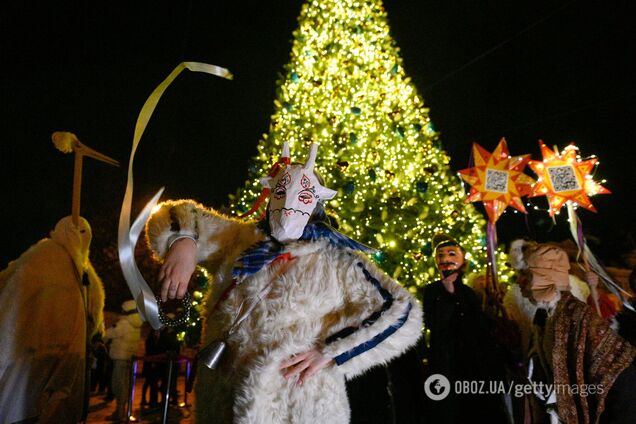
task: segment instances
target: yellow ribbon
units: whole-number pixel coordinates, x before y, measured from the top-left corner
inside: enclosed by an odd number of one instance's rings
[[[162,191],[163,187],[145,207],[131,227],[130,220],[133,191],[133,166],[134,156],[142,136],[161,96],[179,74],[185,69],[195,72],[201,72],[232,80],[232,75],[227,69],[213,65],[196,62],[181,62],[162,83],[158,85],[145,102],[138,116],[134,132],[133,143],[129,161],[127,184],[120,215],[118,231],[118,241],[119,259],[123,274],[132,295],[136,302],[140,316],[155,329],[160,329],[162,325],[159,319],[158,308],[155,296],[143,277],[134,260],[134,250],[139,236],[153,208],[157,203]]]

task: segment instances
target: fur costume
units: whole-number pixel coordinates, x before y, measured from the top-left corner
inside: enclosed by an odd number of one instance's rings
[[[214,275],[214,284],[208,295],[203,343],[222,338],[242,300],[255,295],[271,281],[272,286],[268,296],[259,303],[228,341],[228,350],[216,370],[199,367],[196,388],[198,422],[204,423],[349,423],[350,412],[344,379],[353,377],[378,364],[382,364],[399,355],[415,343],[421,334],[422,314],[420,306],[408,292],[374,265],[367,257],[351,249],[331,246],[326,239],[290,242],[284,245],[283,253],[291,253],[291,260],[266,266],[227,292],[232,283],[231,272],[236,258],[252,245],[267,238],[266,234],[253,223],[244,223],[228,218],[191,201],[167,202],[151,217],[147,227],[149,242],[157,255],[163,257],[167,253],[169,241],[177,235],[187,235],[197,240],[198,250],[197,260]],[[301,385],[297,385],[295,379],[285,380],[279,368],[282,360],[319,346],[323,354],[335,359],[336,365],[324,368]]]
[[[521,333],[522,351],[527,353],[529,346],[529,342],[532,331],[532,322],[537,309],[537,305],[533,303],[522,295],[520,288],[517,284],[512,284],[506,292],[503,300],[504,306],[511,319],[517,323]],[[524,250],[529,248],[536,247],[536,242],[517,239],[512,242],[508,254],[511,267],[517,271],[527,270],[528,266],[524,257]],[[569,290],[574,297],[585,303],[590,293],[589,286],[583,281],[574,275],[569,274]]]
[[[86,337],[102,331],[103,323],[104,289],[102,283],[88,260],[88,248],[90,241],[90,228],[87,221],[81,218],[79,231],[67,216],[59,222],[49,238],[43,239],[31,247],[0,273],[0,333],[2,337],[0,344],[0,422],[14,422],[39,416],[38,423],[76,423],[82,416],[86,366]],[[89,321],[87,324],[83,295],[83,276],[88,278],[88,308]]]
[[[114,415],[121,420],[126,420],[126,413],[125,409],[128,403],[128,399],[130,387],[130,378],[132,362],[130,358],[137,353],[141,336],[141,331],[142,321],[140,316],[137,312],[135,300],[128,300],[122,303],[123,314],[114,326],[107,329],[104,336],[104,340],[111,340],[111,344],[109,350],[109,355],[113,363],[111,383],[112,390],[115,397],[116,405],[116,410]]]

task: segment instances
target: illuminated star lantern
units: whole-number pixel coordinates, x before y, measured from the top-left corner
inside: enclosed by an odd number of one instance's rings
[[[596,212],[595,208],[588,197],[597,194],[610,194],[609,190],[594,181],[590,173],[599,160],[595,157],[587,160],[580,160],[577,156],[578,148],[572,143],[559,154],[556,146],[554,151],[549,148],[540,139],[539,144],[544,161],[530,161],[529,166],[539,177],[529,197],[546,196],[550,205],[549,216],[554,216],[567,201],[572,201],[575,205],[579,205],[591,211]]]
[[[530,155],[510,156],[506,141],[503,137],[494,151],[490,153],[478,144],[473,142],[474,167],[465,169],[459,171],[461,178],[472,186],[465,202],[471,202],[482,201],[488,215],[490,222],[495,223],[508,205],[524,213],[527,213],[520,197],[531,194],[531,187],[534,182],[532,178],[522,172],[530,159]]]

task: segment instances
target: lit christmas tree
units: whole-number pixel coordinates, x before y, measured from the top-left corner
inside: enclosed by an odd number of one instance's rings
[[[248,183],[231,199],[238,214],[247,211],[261,192],[258,178],[264,175],[278,158],[283,141],[289,142],[293,156],[303,160],[312,141],[320,145],[316,168],[325,179],[326,186],[339,191],[339,195],[327,203],[328,214],[335,216],[339,231],[380,250],[375,259],[389,273],[415,292],[426,283],[437,278],[430,241],[435,233],[445,232],[460,240],[465,249],[473,271],[483,271],[485,254],[484,219],[472,206],[464,204],[465,194],[459,179],[449,168],[449,158],[442,148],[428,116],[428,110],[404,71],[399,49],[390,35],[386,12],[380,0],[310,0],[303,6],[294,38],[290,61],[279,83],[269,132],[259,143],[257,156],[253,158]]]

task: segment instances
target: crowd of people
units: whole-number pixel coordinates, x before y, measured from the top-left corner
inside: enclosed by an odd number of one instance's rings
[[[370,260],[372,249],[334,230],[325,212],[323,203],[335,196],[313,168],[318,150],[314,144],[305,163],[293,163],[286,145],[276,167],[262,181],[270,198],[265,218],[257,223],[231,218],[188,199],[161,203],[147,224],[147,241],[161,264],[162,300],[184,297],[197,263],[207,267],[214,279],[207,296],[200,353],[222,345],[213,359],[200,357],[195,384],[197,423],[348,423],[362,416],[355,410],[373,402],[373,389],[396,394],[422,391],[424,402],[411,405],[407,414],[393,413],[392,422],[464,423],[469,422],[516,423],[636,423],[635,314],[605,291],[597,275],[588,271],[583,282],[572,275],[567,253],[557,245],[524,241],[513,242],[509,256],[515,275],[503,298],[488,288],[489,279],[471,278],[473,288],[466,284],[469,271],[461,241],[442,233],[431,240],[439,278],[425,287],[420,301]],[[118,322],[107,329],[103,322],[104,288],[89,262],[90,227],[84,219],[77,226],[65,217],[48,238],[35,245],[0,273],[0,422],[74,423],[87,420],[87,393],[93,391],[115,400],[116,410],[111,417],[114,422],[126,420],[132,362],[142,342],[142,322],[133,300],[124,301]],[[145,339],[142,404],[154,408],[177,388],[167,386],[165,352],[180,352],[173,332],[151,330]],[[354,394],[347,382],[408,358],[415,358],[385,387],[368,386]],[[629,289],[636,293],[633,272]],[[411,383],[407,391],[400,389],[406,380]]]
[[[265,219],[257,224],[238,221],[191,201],[166,201],[148,223],[147,240],[162,261],[162,298],[183,298],[196,262],[210,269],[218,281],[207,302],[214,306],[208,311],[205,343],[226,343],[227,353],[213,369],[202,369],[197,385],[197,413],[200,422],[273,423],[326,421],[349,422],[351,412],[339,378],[350,379],[413,348],[421,333],[410,330],[420,325],[420,308],[429,339],[423,345],[427,371],[412,370],[410,378],[444,376],[451,392],[439,400],[430,399],[413,420],[432,422],[633,422],[636,418],[633,399],[635,347],[610,328],[617,311],[588,305],[589,286],[600,287],[597,276],[589,272],[585,282],[574,282],[566,252],[554,245],[518,242],[510,256],[516,255],[516,276],[504,299],[487,299],[498,290],[478,294],[463,282],[467,264],[461,243],[444,234],[432,241],[440,279],[425,287],[422,306],[390,278],[367,262],[364,247],[327,226],[321,204],[333,196],[313,171],[314,149],[304,165],[292,164],[285,148],[278,164],[262,182],[271,196]],[[474,382],[492,390],[460,391],[456,383]],[[243,322],[235,319],[245,301],[254,307]],[[606,305],[601,291],[590,303]],[[522,397],[502,389],[523,387]],[[443,389],[440,378],[435,377],[435,390]]]

